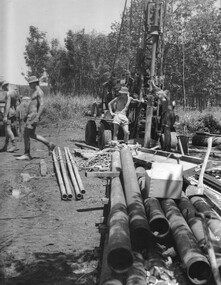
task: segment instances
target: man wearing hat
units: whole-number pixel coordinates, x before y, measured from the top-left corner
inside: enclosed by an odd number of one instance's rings
[[[49,154],[52,154],[51,153],[55,147],[55,145],[47,140],[43,137],[40,135],[36,134],[36,128],[43,110],[43,100],[44,94],[42,90],[39,85],[39,79],[35,76],[30,76],[28,82],[30,87],[33,91],[33,92],[30,99],[31,99],[28,107],[27,113],[27,117],[25,118],[24,139],[25,151],[24,155],[21,156],[16,158],[18,160],[29,160],[31,159],[30,150],[30,138],[34,139],[41,142],[47,146],[49,150]]]
[[[0,152],[6,152],[4,151],[10,152],[14,152],[18,150],[16,146],[15,137],[11,127],[12,125],[16,120],[16,109],[19,97],[18,92],[11,87],[7,81],[3,81],[1,85],[2,86],[2,90],[6,91],[5,100],[4,114],[3,121],[5,128],[5,134],[6,140],[5,138],[5,143],[2,149],[0,149]],[[8,150],[8,147],[10,140],[12,146]]]
[[[119,92],[119,96],[115,98],[111,101],[109,102],[108,107],[111,115],[114,116],[113,121],[114,128],[113,135],[113,141],[117,141],[118,132],[119,130],[119,126],[123,127],[124,137],[124,142],[127,143],[129,138],[129,121],[126,115],[128,109],[131,102],[141,102],[141,101],[130,96],[129,97],[129,92],[127,87],[121,87],[120,91]],[[113,112],[113,111],[113,106],[115,110],[115,112]]]

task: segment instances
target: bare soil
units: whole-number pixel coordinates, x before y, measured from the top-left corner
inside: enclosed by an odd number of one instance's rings
[[[53,167],[52,157],[48,155],[47,147],[36,141],[31,140],[31,153],[34,158],[30,161],[16,161],[16,156],[23,154],[23,139],[21,135],[18,139],[19,151],[13,154],[7,153],[0,153],[0,275],[0,284],[15,285],[30,284],[34,285],[53,284],[60,284],[64,285],[73,284],[95,284],[97,275],[98,248],[100,241],[100,235],[95,225],[102,215],[102,199],[105,194],[105,181],[97,178],[85,178],[84,172],[80,172],[86,191],[83,200],[61,201],[61,195]],[[84,141],[84,130],[78,126],[65,128],[54,125],[51,129],[39,127],[38,132],[60,147],[68,146],[71,151],[75,147],[74,141]],[[46,177],[40,176],[40,159],[44,159],[47,163],[48,173]],[[0,148],[4,141],[4,137],[0,137]],[[32,178],[25,182],[28,174]]]

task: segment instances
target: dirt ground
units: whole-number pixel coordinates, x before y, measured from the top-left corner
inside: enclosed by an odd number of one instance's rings
[[[34,158],[30,161],[17,161],[16,156],[23,154],[24,149],[22,135],[18,140],[19,151],[13,154],[7,153],[0,153],[0,261],[0,278],[0,284],[15,285],[25,284],[40,285],[60,284],[64,285],[73,284],[95,284],[97,273],[98,248],[100,241],[100,235],[95,225],[102,215],[102,199],[105,194],[105,180],[94,178],[85,178],[84,172],[80,172],[86,191],[83,200],[62,201],[61,195],[53,167],[52,157],[48,155],[48,150],[42,143],[31,141],[31,153]],[[71,150],[75,148],[74,141],[84,141],[84,130],[79,127],[59,128],[55,125],[51,128],[39,128],[39,133],[55,143],[63,149],[65,145]],[[46,177],[40,177],[40,159],[44,159],[47,163],[48,173]],[[23,174],[29,174],[32,178],[27,182]],[[4,138],[0,136],[0,147],[4,142]]]

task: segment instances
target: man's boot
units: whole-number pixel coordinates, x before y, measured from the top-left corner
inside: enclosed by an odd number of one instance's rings
[[[12,153],[18,150],[18,147],[17,149],[16,144],[14,140],[12,142],[12,147],[6,151]]]

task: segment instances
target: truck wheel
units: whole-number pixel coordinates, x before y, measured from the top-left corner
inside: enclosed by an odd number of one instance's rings
[[[112,139],[112,134],[111,130],[107,129],[105,129],[104,125],[101,123],[98,134],[98,146],[101,150],[102,149],[109,144]]]
[[[94,120],[89,120],[86,125],[85,132],[85,140],[86,144],[91,145],[93,145],[93,147],[96,143],[96,139],[97,131],[96,124]]]

